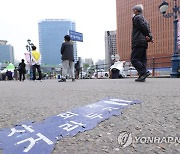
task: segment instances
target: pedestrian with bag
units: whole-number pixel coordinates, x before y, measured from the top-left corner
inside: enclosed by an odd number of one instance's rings
[[[24,81],[25,79],[26,68],[26,64],[24,62],[24,58],[23,60],[22,58],[21,63],[20,62],[18,67],[19,75],[19,80],[22,81],[20,80]],[[23,77],[23,78],[22,79],[22,77]]]
[[[78,79],[79,79],[80,67],[79,61],[77,61],[75,65],[75,78]]]

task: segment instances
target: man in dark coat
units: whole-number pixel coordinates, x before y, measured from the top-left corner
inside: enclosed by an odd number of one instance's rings
[[[142,15],[143,7],[141,4],[133,7],[134,16],[132,20],[133,25],[132,36],[132,45],[131,62],[134,67],[135,67],[138,72],[139,76],[135,81],[140,82],[144,82],[147,77],[151,74],[146,68],[147,60],[147,56],[146,51],[148,47],[148,42],[153,42],[153,39],[151,34],[149,25],[148,23]]]
[[[75,65],[75,78],[78,79],[79,79],[80,68],[80,64],[78,60]]]
[[[73,43],[69,40],[71,40],[69,35],[66,35],[64,38],[65,42],[63,42],[61,47],[62,61],[62,76],[61,80],[58,81],[61,82],[66,82],[66,78],[68,74],[68,70],[70,74],[69,74],[71,77],[73,82],[75,81],[74,74],[74,54]]]
[[[21,64],[20,62],[18,67],[19,75],[19,80],[22,81],[20,80],[24,81],[25,79],[26,68],[25,70],[26,64],[24,63],[24,59],[22,59]],[[23,80],[22,78],[23,75]]]

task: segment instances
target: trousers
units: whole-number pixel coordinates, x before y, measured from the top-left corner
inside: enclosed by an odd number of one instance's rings
[[[66,78],[68,74],[69,74],[71,78],[74,78],[74,62],[72,61],[67,60],[63,60],[62,65],[62,77],[65,78]]]
[[[42,78],[41,70],[40,65],[36,65],[36,64],[32,66],[33,74],[33,80],[36,80],[36,69],[37,69],[39,76],[39,80],[43,79]]]
[[[131,62],[132,64],[138,72],[138,73],[140,76],[147,72],[146,66],[147,64],[147,57],[146,50],[148,50],[144,47],[137,47],[136,49],[135,47],[132,51],[131,56]]]
[[[19,72],[19,78],[20,82],[22,79],[24,82],[25,78],[25,72]],[[22,78],[23,75],[23,80]]]

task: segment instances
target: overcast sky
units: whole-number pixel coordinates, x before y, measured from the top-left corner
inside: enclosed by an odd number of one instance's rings
[[[0,13],[1,17],[0,22],[0,40],[7,40],[14,48],[15,54],[15,58],[19,60],[24,57],[24,52],[26,52],[27,39],[31,39],[33,43],[37,45],[39,50],[38,33],[38,21],[45,19],[69,19],[76,22],[76,31],[83,33],[84,38],[84,42],[78,42],[77,45],[78,52],[78,56],[85,58],[92,58],[96,61],[99,59],[104,59],[105,55],[104,33],[108,30],[116,30],[116,0],[0,0]]]

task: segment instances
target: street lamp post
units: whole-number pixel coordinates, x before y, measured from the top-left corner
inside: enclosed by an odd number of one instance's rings
[[[27,46],[26,44],[26,48],[29,53],[30,61],[29,60],[30,70],[30,80],[31,80],[33,76],[31,62],[31,56],[32,46],[35,44],[31,43],[31,40],[29,39],[27,40],[28,44]]]
[[[172,61],[172,67],[171,78],[176,78],[180,76],[180,71],[179,73],[180,67],[180,55],[178,53],[178,45],[177,41],[178,37],[178,13],[180,13],[180,7],[178,6],[177,5],[177,0],[172,0],[174,1],[174,5],[172,9],[173,9],[173,13],[167,13],[166,15],[166,12],[168,8],[168,3],[164,0],[163,1],[159,7],[160,11],[163,15],[163,17],[168,18],[172,17],[173,15],[174,19],[174,50],[171,61]]]

